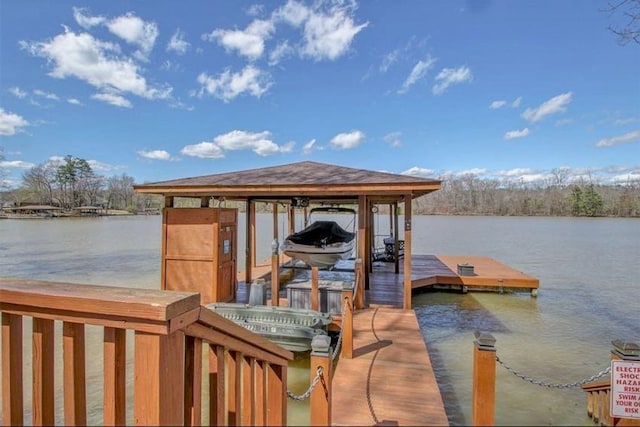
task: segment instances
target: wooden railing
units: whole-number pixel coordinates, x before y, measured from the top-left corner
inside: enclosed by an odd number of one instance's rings
[[[603,426],[611,426],[612,424],[610,414],[610,399],[611,383],[610,379],[604,379],[602,380],[594,381],[581,386],[583,390],[587,393],[587,413],[595,424]]]
[[[0,278],[0,310],[2,314],[2,420],[4,425],[23,425],[25,420],[25,404],[23,318],[32,317],[32,352],[31,416],[33,425],[53,425],[60,406],[55,397],[55,322],[62,322],[62,406],[65,425],[87,425],[87,388],[86,359],[92,349],[85,347],[85,325],[103,326],[103,420],[105,425],[125,425],[127,416],[127,405],[133,404],[133,422],[138,425],[199,425],[202,421],[203,396],[208,398],[209,422],[216,425],[286,425],[287,404],[286,397],[288,361],[293,359],[292,353],[202,307],[199,294]],[[133,400],[126,395],[126,330],[134,330]],[[208,391],[203,391],[203,352],[208,346]]]

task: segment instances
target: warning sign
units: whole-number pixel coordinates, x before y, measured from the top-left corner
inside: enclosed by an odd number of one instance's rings
[[[640,362],[616,360],[612,360],[611,365],[611,416],[618,418],[629,418],[640,419]]]

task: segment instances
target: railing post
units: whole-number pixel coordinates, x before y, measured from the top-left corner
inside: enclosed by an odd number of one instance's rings
[[[311,414],[310,425],[317,426],[331,426],[331,403],[332,395],[331,390],[332,374],[331,369],[330,338],[325,335],[314,336],[311,344],[312,348],[310,363],[310,380],[313,381],[317,374],[318,368],[322,368],[322,372],[320,380],[312,391],[310,397]]]
[[[363,268],[362,259],[359,258],[355,260],[355,272],[354,289],[356,297],[355,300],[355,309],[360,310],[364,308],[365,291],[363,281],[362,282],[363,274]]]
[[[344,310],[343,316],[341,320],[342,336],[342,343],[341,356],[348,359],[353,359],[353,314],[354,308],[353,293],[353,289],[351,285],[347,283],[343,283],[342,296],[342,302]]]
[[[174,332],[169,335],[159,335],[140,331],[136,331],[135,338],[134,371],[134,421],[136,425],[181,425],[184,421],[184,372],[185,342],[184,334],[179,331]]]
[[[611,360],[617,360],[632,361],[636,362],[640,361],[640,345],[634,342],[628,342],[620,340],[612,340]],[[623,418],[611,417],[611,426],[640,426],[640,419]],[[610,393],[613,391],[613,383],[612,381]],[[613,382],[613,371],[612,374],[611,372]]]
[[[487,333],[476,332],[474,344],[473,381],[472,406],[472,425],[477,426],[481,425],[486,426],[494,426],[495,402],[496,353],[495,343],[495,339],[491,334]]]

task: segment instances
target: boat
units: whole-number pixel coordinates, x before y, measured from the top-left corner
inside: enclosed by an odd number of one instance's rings
[[[356,233],[345,230],[336,221],[318,220],[300,231],[287,236],[281,246],[281,250],[287,255],[292,258],[301,260],[311,267],[331,268],[339,261],[350,257],[354,247]],[[319,212],[332,213],[353,213],[355,226],[355,210],[347,208],[327,207],[321,207],[310,210],[309,218],[315,213]]]
[[[266,338],[290,351],[297,352],[303,352],[311,349],[311,342],[315,336],[328,334],[327,329],[332,320],[331,315],[312,310],[306,310],[283,307],[261,306],[255,306],[239,303],[209,303],[206,308],[243,327]]]

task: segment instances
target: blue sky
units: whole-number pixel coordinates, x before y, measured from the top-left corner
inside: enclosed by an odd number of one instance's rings
[[[436,178],[472,173],[479,177],[525,182],[544,182],[553,171],[563,170],[569,179],[587,178],[606,183],[640,180],[640,44],[620,45],[608,26],[625,24],[623,16],[604,12],[606,1],[577,0],[369,1],[258,2],[254,1],[67,1],[1,0],[0,11],[0,138],[9,184],[16,185],[25,169],[70,155],[88,160],[96,173],[107,176],[128,174],[139,183],[270,166],[308,160],[360,168]]]

